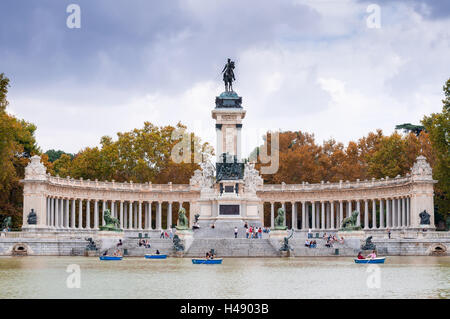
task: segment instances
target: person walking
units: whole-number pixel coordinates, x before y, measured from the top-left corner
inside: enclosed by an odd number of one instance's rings
[[[234,235],[236,239],[238,234],[238,229],[236,226],[234,229]]]
[[[249,228],[246,228],[246,237],[248,240],[249,236]]]
[[[258,230],[259,238],[262,239],[262,229],[261,226]]]

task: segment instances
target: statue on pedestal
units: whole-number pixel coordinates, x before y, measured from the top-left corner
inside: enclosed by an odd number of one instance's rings
[[[189,229],[188,223],[188,219],[186,216],[186,211],[182,206],[179,210],[178,215],[178,222],[176,226],[176,229],[179,230],[185,230]]]
[[[36,225],[37,223],[37,216],[34,210],[35,209],[31,209],[31,210],[27,217],[27,221],[28,225]]]
[[[105,225],[98,227],[101,229],[99,230],[110,231],[120,231],[119,226],[120,228],[120,224],[118,219],[114,217],[111,216],[111,213],[109,209],[106,209],[104,212],[104,217]]]
[[[419,214],[420,220],[420,225],[430,225],[430,214],[425,210],[423,211]]]
[[[277,216],[274,221],[275,224],[274,227],[275,230],[286,230],[287,228],[287,226],[285,224],[285,210],[284,212],[283,208],[279,208],[277,212]]]
[[[353,211],[350,217],[347,217],[343,219],[341,227],[341,230],[348,231],[357,230],[361,230],[361,226],[358,226],[357,223],[359,212],[357,211]]]
[[[372,243],[372,238],[374,237],[370,236],[366,239],[364,246],[363,244],[361,247],[361,249],[364,250],[376,250],[376,245]]]
[[[235,79],[234,70],[235,66],[235,62],[228,58],[227,64],[224,67],[221,73],[223,73],[223,80],[225,84],[225,91],[228,92],[233,92],[232,83]]]
[[[177,234],[175,234],[173,238],[173,245],[176,252],[183,252],[184,250],[184,246],[181,242],[181,240]]]
[[[284,237],[284,240],[283,244],[279,250],[288,252],[294,249],[289,245],[289,239],[292,238],[293,234],[294,234],[294,230],[292,229],[291,233],[288,237]]]

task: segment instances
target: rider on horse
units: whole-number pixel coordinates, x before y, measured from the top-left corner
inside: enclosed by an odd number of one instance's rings
[[[229,57],[227,63],[222,71],[223,75],[223,80],[225,83],[225,91],[233,91],[232,87],[232,83],[235,79],[234,71],[233,71],[235,67],[234,61],[230,61],[232,60]]]

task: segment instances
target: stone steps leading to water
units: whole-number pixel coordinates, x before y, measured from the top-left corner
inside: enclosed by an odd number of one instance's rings
[[[212,249],[214,249],[218,257],[251,257],[249,256],[258,257],[274,257],[279,256],[279,252],[273,247],[268,239],[224,238],[206,238],[201,240],[195,239],[194,241],[184,256],[193,257],[204,257],[206,252]]]

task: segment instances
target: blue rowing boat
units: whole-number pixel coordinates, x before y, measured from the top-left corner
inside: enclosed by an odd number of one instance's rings
[[[145,257],[147,259],[166,259],[167,257],[167,255],[165,254],[146,254]]]
[[[122,260],[123,257],[121,256],[100,256],[100,258],[99,256],[100,260]]]
[[[201,258],[203,259],[192,259],[192,263],[195,264],[222,264],[222,259],[207,259]]]
[[[354,259],[355,263],[360,264],[384,264],[386,257],[380,257],[371,259],[370,258],[364,259]]]

